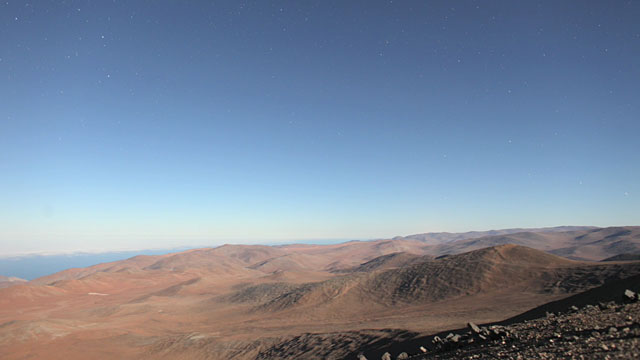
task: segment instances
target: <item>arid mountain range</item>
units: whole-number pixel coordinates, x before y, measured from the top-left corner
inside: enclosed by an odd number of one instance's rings
[[[7,359],[39,358],[62,359],[340,359],[353,354],[359,347],[381,341],[400,340],[464,326],[468,320],[479,323],[500,321],[552,301],[568,297],[612,281],[640,274],[640,261],[623,261],[640,250],[640,227],[562,227],[539,229],[517,229],[457,234],[433,233],[371,241],[356,241],[331,245],[294,245],[272,246],[230,245],[156,256],[142,256],[80,269],[71,269],[30,281],[0,289],[0,353]]]

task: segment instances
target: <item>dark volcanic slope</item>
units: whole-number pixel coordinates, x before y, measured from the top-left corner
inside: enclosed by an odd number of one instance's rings
[[[530,248],[514,245],[503,245],[451,256],[436,260],[429,260],[413,265],[364,273],[354,273],[317,283],[308,283],[295,286],[280,284],[259,285],[242,289],[228,299],[232,301],[256,304],[263,310],[280,311],[300,305],[317,306],[339,301],[344,307],[361,307],[366,304],[376,304],[385,306],[412,305],[425,304],[465,296],[501,292],[507,289],[542,294],[570,294],[603,284],[604,282],[623,278],[640,273],[640,263],[590,263],[573,261]]]
[[[394,304],[398,302],[428,302],[463,296],[502,290],[510,288],[530,292],[569,293],[600,285],[605,281],[623,278],[640,272],[640,264],[613,264],[607,267],[601,267],[597,264],[572,261],[533,249],[515,245],[503,245],[452,256],[403,268],[390,270],[375,274],[365,281],[363,287],[379,301]]]

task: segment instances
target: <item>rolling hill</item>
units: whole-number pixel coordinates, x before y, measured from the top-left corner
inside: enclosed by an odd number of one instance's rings
[[[14,285],[22,284],[28,281],[26,280],[15,277],[8,277],[0,275],[0,288],[3,288],[8,287]]]
[[[96,359],[243,359],[296,357],[337,359],[356,350],[359,344],[424,335],[464,325],[467,321],[495,322],[613,281],[640,274],[640,261],[591,261],[633,251],[638,245],[639,227],[612,228],[560,228],[521,232],[517,229],[492,233],[438,234],[327,245],[292,245],[274,246],[234,245],[190,250],[166,255],[138,256],[124,260],[64,271],[0,290],[0,350],[8,359],[35,358],[84,359],[88,351]]]

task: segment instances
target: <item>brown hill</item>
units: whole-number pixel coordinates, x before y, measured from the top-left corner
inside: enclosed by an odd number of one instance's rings
[[[393,238],[396,239],[412,239],[419,240],[426,243],[433,244],[439,244],[456,241],[492,236],[499,236],[525,232],[546,233],[577,231],[596,229],[596,227],[584,226],[560,226],[556,227],[536,228],[518,228],[482,231],[473,231],[460,233],[436,232],[417,234],[402,237],[400,236]]]
[[[634,226],[626,227],[613,227],[561,232],[524,232],[505,235],[483,237],[457,241],[432,246],[428,251],[434,255],[452,254],[465,252],[486,247],[510,243],[534,248],[572,259],[583,260],[600,260],[623,253],[640,252],[640,227]]]
[[[561,294],[581,291],[608,281],[640,273],[640,264],[618,264],[588,263],[573,261],[530,248],[508,244],[451,256],[436,260],[429,260],[397,268],[360,273],[356,272],[317,283],[309,283],[296,286],[284,286],[280,284],[259,285],[241,290],[233,296],[233,300],[256,304],[257,310],[280,311],[313,306],[316,310],[322,307],[355,308],[380,305],[384,307],[421,305],[460,297],[508,291],[523,291],[542,294]]]
[[[71,269],[21,285],[0,289],[0,351],[6,359],[31,358],[82,359],[90,352],[95,359],[177,359],[200,358],[228,359],[283,358],[338,358],[357,348],[358,342],[374,342],[385,334],[396,339],[413,334],[426,334],[464,325],[470,318],[478,322],[499,321],[550,301],[557,300],[615,279],[640,274],[640,263],[574,261],[524,246],[500,244],[510,240],[550,251],[565,249],[578,257],[598,257],[636,244],[638,228],[619,228],[513,233],[438,243],[410,237],[393,240],[358,241],[329,245],[307,245],[263,246],[229,245],[157,256],[142,256],[82,269]],[[467,251],[490,243],[498,246]],[[447,253],[451,256],[432,258]]]
[[[81,269],[70,269],[34,280],[33,284],[46,284],[60,280],[78,279],[96,272],[105,272],[153,270],[171,270],[176,271],[198,268],[231,273],[240,273],[246,268],[267,273],[279,271],[339,271],[350,270],[364,263],[383,256],[401,252],[406,254],[440,256],[446,254],[456,254],[493,246],[508,244],[515,244],[542,250],[573,259],[600,260],[623,253],[640,252],[640,227],[622,227],[600,228],[576,227],[536,228],[534,232],[513,232],[521,229],[496,230],[485,232],[471,232],[458,234],[442,233],[431,233],[399,237],[394,240],[357,241],[328,245],[296,245],[270,246],[248,245],[226,245],[215,248],[196,249],[177,253],[157,256],[137,256],[126,260],[101,264]],[[507,235],[482,236],[495,233]]]
[[[57,273],[31,280],[30,283],[36,285],[44,285],[63,280],[67,280],[78,279],[98,272],[139,271],[157,261],[161,258],[170,255],[154,256],[140,255],[125,260],[103,263],[84,268],[74,268],[65,270]]]
[[[24,284],[27,280],[15,277],[9,277],[0,275],[0,288],[3,288],[11,286],[20,284]]]
[[[422,256],[402,252],[398,252],[380,256],[352,268],[343,270],[340,272],[368,272],[385,269],[402,267],[414,264],[433,260],[434,258],[428,255]]]
[[[381,256],[399,252],[404,252],[419,255],[428,255],[428,248],[422,241],[408,239],[392,240],[361,241],[353,241],[345,243],[328,245],[286,245],[279,248],[291,253],[304,254],[312,256],[322,260],[323,267],[319,270],[333,271],[349,269],[368,261]]]
[[[321,270],[326,266],[326,260],[320,257],[301,253],[292,253],[260,261],[249,266],[250,269],[258,270],[267,273],[272,273],[280,271],[295,272]]]

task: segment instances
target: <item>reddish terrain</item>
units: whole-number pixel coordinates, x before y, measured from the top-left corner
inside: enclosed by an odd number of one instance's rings
[[[450,236],[444,240],[417,235],[396,239],[326,245],[249,246],[231,245],[158,256],[143,256],[81,269],[72,269],[0,290],[0,351],[3,359],[43,358],[52,359],[172,359],[341,358],[363,344],[383,338],[432,333],[465,325],[470,320],[480,323],[502,320],[553,300],[557,300],[614,280],[640,274],[640,262],[626,261],[599,262],[569,259],[548,253],[553,252],[581,259],[601,260],[608,257],[637,250],[640,230],[636,227],[574,230],[563,232],[529,232],[461,239]],[[525,245],[503,245],[510,242]]]

